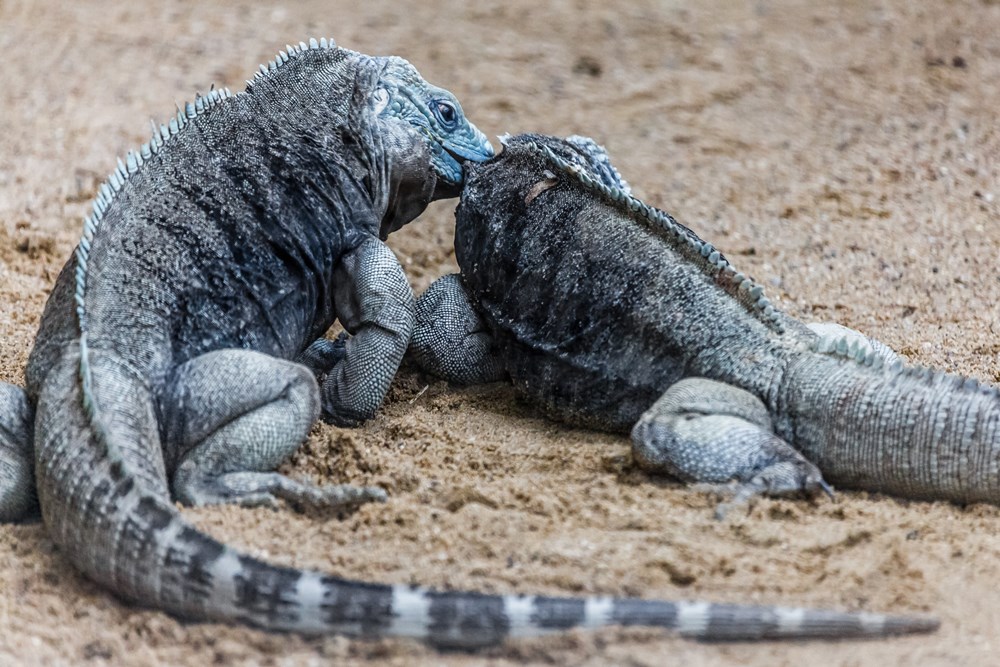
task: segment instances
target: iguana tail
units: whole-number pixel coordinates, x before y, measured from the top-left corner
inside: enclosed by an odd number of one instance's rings
[[[89,366],[93,415],[84,411],[77,353],[68,355],[48,373],[39,401],[37,425],[37,473],[44,520],[55,542],[76,567],[123,598],[188,619],[244,622],[264,629],[313,634],[339,633],[365,637],[396,636],[414,637],[440,647],[471,648],[495,644],[509,637],[537,635],[579,627],[638,625],[670,628],[687,637],[709,640],[733,640],[822,637],[865,637],[933,631],[939,624],[934,619],[800,609],[598,597],[587,599],[429,591],[409,586],[368,583],[268,564],[220,543],[187,523],[170,501],[163,471],[153,398],[144,380],[109,353],[90,349]],[[101,438],[114,440],[113,448],[101,444]]]
[[[808,354],[792,365],[785,379],[782,408],[776,412],[789,420],[778,432],[791,433],[790,442],[822,470],[828,482],[845,487],[879,491],[908,498],[1000,503],[1000,392],[972,379],[923,368],[908,368],[898,362],[886,364],[878,353],[848,342],[820,338],[816,353]]]

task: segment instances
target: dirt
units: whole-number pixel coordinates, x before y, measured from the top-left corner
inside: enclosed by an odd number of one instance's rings
[[[638,194],[688,224],[766,286],[783,309],[806,320],[834,320],[884,340],[911,360],[996,383],[1000,377],[1000,282],[997,271],[1000,132],[1000,4],[994,0],[955,2],[635,2],[622,9],[584,0],[412,3],[213,3],[49,2],[0,0],[0,372],[0,380],[19,383],[47,292],[79,233],[83,213],[117,156],[146,140],[149,117],[160,119],[213,83],[239,90],[255,68],[288,42],[326,34],[363,53],[405,55],[430,80],[454,90],[475,122],[491,136],[510,131],[589,134],[604,144]],[[501,592],[590,593],[827,606],[847,609],[937,614],[943,627],[933,636],[867,642],[701,645],[650,631],[606,630],[513,644],[481,655],[440,654],[409,641],[310,640],[215,624],[189,624],[120,602],[73,572],[38,524],[0,526],[0,662],[7,665],[342,664],[442,665],[593,664],[886,665],[995,664],[1000,622],[1000,512],[994,506],[913,502],[843,490],[834,501],[763,500],[723,522],[712,520],[712,498],[634,469],[625,437],[568,428],[545,419],[502,384],[460,390],[404,368],[377,418],[355,431],[320,425],[285,471],[318,481],[381,484],[392,498],[342,519],[280,511],[227,508],[184,512],[211,534],[272,560],[366,579]],[[456,266],[452,248],[453,202],[442,202],[390,240],[418,292]]]

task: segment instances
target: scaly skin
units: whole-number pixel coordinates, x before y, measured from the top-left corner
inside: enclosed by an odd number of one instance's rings
[[[724,639],[773,637],[864,636],[930,631],[938,625],[933,619],[661,601],[496,596],[367,583],[271,565],[221,544],[184,521],[171,497],[190,503],[272,504],[278,497],[312,505],[343,506],[385,497],[380,489],[310,487],[273,473],[274,466],[298,446],[319,414],[344,424],[366,419],[377,408],[410,338],[414,305],[405,278],[381,238],[422,211],[429,199],[458,192],[462,175],[456,159],[484,159],[493,152],[447,92],[430,86],[403,60],[368,58],[322,41],[294,48],[253,81],[244,95],[208,97],[160,133],[165,139],[124,162],[99,197],[78,248],[54,287],[27,370],[27,394],[5,387],[0,396],[0,444],[23,454],[34,408],[34,453],[41,513],[52,538],[77,568],[118,595],[188,619],[242,622],[271,630],[373,636],[411,636],[439,646],[472,648],[514,636],[617,623],[671,627],[688,636]],[[351,334],[346,340],[316,341],[336,317]]]
[[[964,378],[904,367],[885,346],[830,325],[807,326],[773,308],[761,288],[731,266],[719,251],[665,214],[633,198],[602,150],[589,140],[525,135],[508,140],[502,155],[470,169],[457,213],[456,254],[463,273],[438,280],[418,302],[418,322],[412,347],[425,368],[458,382],[492,380],[509,374],[518,390],[555,416],[575,424],[631,433],[638,464],[691,481],[719,484],[735,479],[737,502],[761,492],[780,494],[828,490],[822,476],[834,484],[923,499],[1000,503],[1000,402],[997,390]]]

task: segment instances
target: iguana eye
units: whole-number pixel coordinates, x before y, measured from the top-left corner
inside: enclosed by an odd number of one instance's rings
[[[437,101],[435,104],[435,108],[436,114],[443,125],[447,127],[453,126],[456,124],[458,115],[456,108],[450,103],[446,101]]]

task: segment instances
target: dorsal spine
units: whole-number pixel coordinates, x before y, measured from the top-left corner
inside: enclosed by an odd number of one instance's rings
[[[669,240],[695,264],[723,286],[729,286],[731,292],[746,309],[778,334],[785,332],[781,314],[764,294],[763,287],[735,269],[711,243],[703,241],[680,225],[673,217],[646,204],[622,189],[610,186],[590,176],[584,169],[561,158],[548,147],[527,141],[526,146],[542,154],[564,172],[569,173],[588,189],[599,193],[614,204],[622,207],[632,214],[636,214],[651,225],[657,231],[666,233]]]
[[[879,371],[883,370],[891,378],[903,378],[916,380],[924,383],[928,386],[940,385],[943,390],[1000,397],[1000,389],[983,383],[973,378],[969,378],[922,366],[908,366],[898,359],[890,363],[886,362],[878,353],[845,336],[819,336],[812,349],[816,353],[845,360]]]
[[[115,168],[99,187],[90,212],[84,219],[83,231],[75,253],[76,258],[75,289],[74,297],[79,328],[80,362],[79,373],[83,406],[96,439],[105,449],[107,457],[112,464],[121,464],[122,456],[109,437],[99,417],[92,385],[88,338],[88,324],[85,304],[88,264],[92,244],[107,211],[118,193],[133,175],[139,172],[145,163],[160,151],[166,143],[179,134],[192,120],[214,108],[233,95],[228,88],[216,90],[213,86],[206,95],[196,95],[195,100],[177,108],[177,113],[166,123],[158,125],[152,122],[152,135],[150,141],[143,144],[138,151],[129,151],[124,161],[119,157]],[[308,50],[337,48],[334,39],[319,39],[311,38],[308,43],[302,42],[297,46],[288,46],[266,66],[261,64],[260,70],[248,84],[247,91],[257,81],[273,72],[293,58]]]

